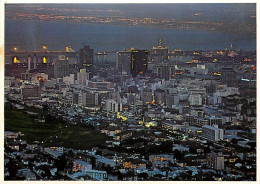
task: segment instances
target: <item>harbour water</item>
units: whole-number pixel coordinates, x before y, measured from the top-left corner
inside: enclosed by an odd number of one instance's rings
[[[58,22],[48,22],[28,20],[6,20],[5,25],[5,35],[6,51],[10,50],[14,45],[20,50],[37,50],[41,48],[42,44],[46,44],[49,50],[64,50],[66,44],[71,45],[74,50],[78,50],[83,47],[84,44],[90,45],[90,47],[94,49],[94,52],[105,51],[110,51],[114,52],[132,47],[136,49],[149,49],[157,45],[158,38],[161,37],[163,41],[162,44],[172,50],[176,49],[187,50],[212,50],[229,48],[231,43],[232,43],[234,49],[252,50],[256,50],[256,36],[251,34],[228,32],[220,32],[196,30],[186,30],[166,28],[123,25],[93,24]],[[108,62],[115,59],[113,54],[108,54],[105,59]],[[100,60],[104,60],[104,56],[102,56]]]

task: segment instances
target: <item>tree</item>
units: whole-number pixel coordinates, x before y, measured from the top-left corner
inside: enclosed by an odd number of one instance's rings
[[[139,174],[138,173],[138,178],[141,178],[143,180],[147,180],[148,178],[148,174],[144,172],[143,172]]]
[[[174,157],[179,160],[182,160],[184,157],[184,155],[178,150],[174,150]]]
[[[96,166],[96,158],[95,157],[91,157],[90,160],[91,165],[92,163],[92,168],[95,168]]]
[[[195,153],[193,154],[197,153],[197,151],[194,147],[190,147],[189,149],[190,153]]]
[[[211,152],[211,151],[209,147],[208,145],[204,150],[205,155],[206,154]]]
[[[16,178],[16,175],[19,168],[16,164],[13,159],[10,159],[10,160],[6,167],[8,168],[9,176],[11,180]]]
[[[65,156],[63,155],[57,158],[59,159],[56,160],[57,172],[61,171],[65,171],[64,170],[67,164],[67,160]]]
[[[236,145],[238,142],[239,141],[235,138],[231,140],[231,143]]]

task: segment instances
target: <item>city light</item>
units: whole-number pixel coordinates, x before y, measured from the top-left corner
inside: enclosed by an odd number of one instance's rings
[[[207,3],[197,4],[112,4],[6,4],[5,13],[4,96],[4,171],[4,180],[9,181],[23,180],[28,181],[146,181],[257,181],[257,117],[257,86],[256,3],[216,4]]]

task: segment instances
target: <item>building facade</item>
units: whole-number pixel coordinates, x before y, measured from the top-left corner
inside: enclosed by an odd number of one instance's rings
[[[223,129],[219,129],[217,125],[211,126],[208,125],[204,125],[202,128],[202,137],[208,140],[212,141],[216,141],[223,140],[223,136],[224,132]]]
[[[93,68],[94,54],[94,50],[89,47],[88,45],[84,45],[84,48],[80,49],[79,56],[80,54],[80,64],[84,70],[85,68],[87,73],[88,72],[89,73],[89,77],[92,78],[93,76]]]
[[[69,69],[69,61],[64,58],[66,57],[60,57],[58,60],[54,61],[54,78],[62,78],[69,75],[70,74]]]

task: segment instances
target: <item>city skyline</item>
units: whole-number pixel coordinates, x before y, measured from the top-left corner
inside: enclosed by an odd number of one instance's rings
[[[5,4],[5,40],[4,117],[4,180],[69,181],[198,181],[257,181],[257,164],[256,160],[257,128],[256,106],[257,96],[256,3],[219,4],[170,4]]]

